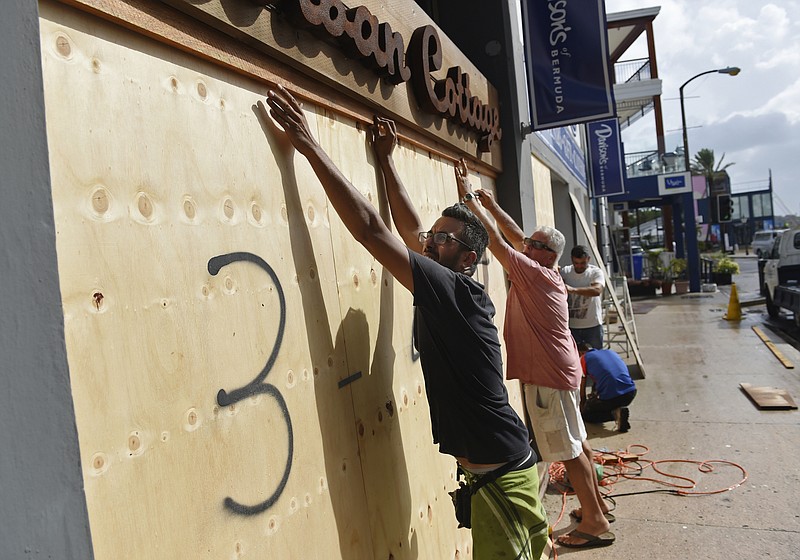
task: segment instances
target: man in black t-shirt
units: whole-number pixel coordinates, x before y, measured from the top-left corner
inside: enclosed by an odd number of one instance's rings
[[[473,559],[492,560],[499,557],[538,560],[547,542],[547,518],[538,496],[537,458],[530,449],[528,431],[510,404],[503,377],[499,337],[493,321],[495,309],[483,286],[471,278],[489,240],[483,224],[461,203],[448,208],[426,232],[400,180],[391,155],[397,140],[394,122],[376,117],[373,132],[373,148],[383,175],[392,217],[402,241],[392,234],[370,202],[343,176],[311,134],[300,105],[284,88],[269,92],[266,106],[258,104],[263,116],[272,115],[297,150],[308,159],[330,200],[348,230],[414,297],[414,341],[420,354],[430,410],[434,441],[441,452],[455,457],[471,481],[504,466],[509,471],[482,487],[472,496]]]

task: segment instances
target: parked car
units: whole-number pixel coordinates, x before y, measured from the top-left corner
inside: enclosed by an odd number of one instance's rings
[[[759,258],[768,258],[768,254],[772,249],[776,238],[787,229],[771,229],[769,230],[763,230],[755,232],[751,246],[752,249]]]
[[[760,273],[761,290],[765,298],[766,307],[770,317],[777,318],[781,308],[791,311],[794,315],[794,319],[796,326],[800,327],[800,227],[779,234],[776,238],[772,250],[763,252],[766,260],[760,262],[763,267]]]

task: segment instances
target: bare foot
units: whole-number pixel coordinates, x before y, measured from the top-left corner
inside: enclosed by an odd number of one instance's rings
[[[575,508],[570,512],[570,516],[574,518],[579,521],[582,519],[582,508]],[[603,514],[610,514],[611,511],[613,511],[611,507],[608,506],[604,499],[600,504]]]

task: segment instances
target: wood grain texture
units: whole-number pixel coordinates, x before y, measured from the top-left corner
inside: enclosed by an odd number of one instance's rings
[[[267,68],[276,63],[291,67],[296,74],[287,85],[299,97],[359,118],[366,124],[371,123],[373,113],[396,119],[410,140],[435,151],[453,153],[452,160],[468,156],[476,167],[484,167],[487,173],[497,174],[503,170],[500,143],[495,141],[489,153],[478,153],[477,134],[449,121],[421,110],[408,82],[395,86],[384,81],[374,71],[348,56],[338,47],[320,39],[308,30],[301,29],[277,12],[273,12],[246,0],[210,0],[199,2],[171,0],[58,0],[107,19],[177,48],[188,51],[253,77],[262,77],[272,82],[277,76]],[[416,27],[433,24],[423,11],[411,0],[386,4],[369,0],[364,3],[377,17],[403,33],[406,45]],[[470,88],[483,102],[497,107],[498,93],[440,30],[439,34],[445,49],[443,69],[434,73],[436,79],[443,79],[447,68],[459,66],[470,75]],[[290,73],[283,69],[279,74],[284,78]]]
[[[454,488],[455,461],[433,447],[422,373],[411,343],[411,298],[343,228],[312,171],[271,122],[260,122],[253,107],[263,97],[263,83],[225,67],[56,2],[40,3],[47,126],[66,341],[95,557],[99,559],[293,557],[358,559],[471,557],[469,531],[457,530],[447,490]],[[360,121],[307,103],[307,116],[322,144],[354,184],[378,206],[378,173]],[[457,197],[451,160],[404,141],[395,159],[424,220],[431,222]],[[478,272],[500,310],[505,306],[505,286],[500,265],[490,260]],[[491,176],[475,174],[472,182],[493,189]],[[513,401],[520,410],[518,384],[509,384]],[[233,402],[221,406],[217,400],[221,389]],[[356,371],[362,377],[339,388]]]

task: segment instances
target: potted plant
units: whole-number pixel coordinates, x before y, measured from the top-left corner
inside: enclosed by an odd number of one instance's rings
[[[673,258],[669,265],[669,270],[675,284],[676,294],[684,294],[689,292],[689,282],[687,278],[687,273],[688,261],[684,258]]]
[[[719,285],[730,285],[732,282],[732,275],[739,274],[740,270],[738,263],[732,259],[727,257],[723,257],[715,261],[712,269],[714,281]]]
[[[661,251],[655,250],[647,252],[649,284],[654,288],[661,288],[663,296],[671,293],[672,289],[672,281],[661,257]]]

